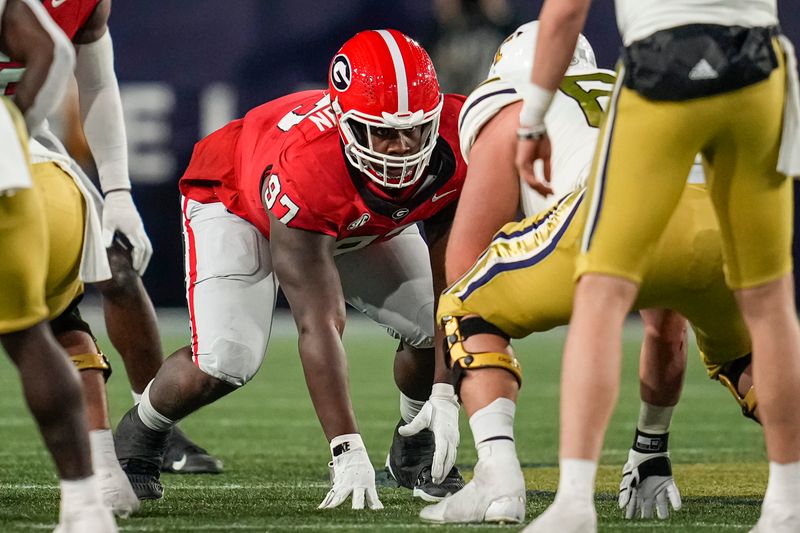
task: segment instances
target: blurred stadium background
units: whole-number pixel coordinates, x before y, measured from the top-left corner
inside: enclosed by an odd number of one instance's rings
[[[292,91],[325,86],[328,62],[341,44],[356,32],[369,28],[395,27],[421,42],[432,55],[444,92],[468,93],[485,75],[494,51],[502,39],[520,24],[537,17],[542,0],[228,0],[117,0],[113,5],[110,25],[115,45],[116,64],[125,111],[134,195],[156,252],[144,280],[156,306],[185,306],[177,182],[188,161],[195,141],[261,103]],[[594,47],[600,66],[613,68],[620,44],[611,0],[596,0],[585,33]],[[795,0],[778,0],[784,31],[800,45],[800,11]],[[70,140],[70,147],[84,165],[92,168],[88,153],[82,145],[74,111],[63,125]]]

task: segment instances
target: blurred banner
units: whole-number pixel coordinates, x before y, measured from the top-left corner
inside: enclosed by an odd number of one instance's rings
[[[395,27],[420,41],[431,52],[445,92],[466,92],[485,75],[494,51],[502,38],[518,25],[536,17],[542,2],[519,0],[335,0],[140,0],[113,3],[111,28],[127,126],[134,194],[156,251],[144,280],[156,306],[184,306],[183,266],[177,181],[187,163],[195,141],[260,103],[296,90],[324,86],[329,60],[344,41],[361,29]],[[585,33],[593,45],[600,65],[612,68],[620,47],[611,0],[596,0]],[[790,0],[780,0],[781,15],[786,33],[800,45],[800,10],[790,8]]]

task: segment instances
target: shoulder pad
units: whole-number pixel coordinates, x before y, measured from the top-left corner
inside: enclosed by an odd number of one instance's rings
[[[503,108],[522,99],[511,84],[498,77],[488,79],[479,85],[469,96],[463,106],[459,118],[459,131],[460,147],[463,158],[467,163],[470,149],[482,127]]]

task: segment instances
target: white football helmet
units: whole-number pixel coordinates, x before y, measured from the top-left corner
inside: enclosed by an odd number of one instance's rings
[[[512,84],[529,82],[534,59],[534,54],[538,33],[539,21],[532,21],[522,25],[509,35],[501,44],[497,51],[489,73],[489,77],[499,76]],[[594,52],[586,37],[580,33],[570,65],[566,73],[568,75],[584,70],[595,70],[597,66]]]

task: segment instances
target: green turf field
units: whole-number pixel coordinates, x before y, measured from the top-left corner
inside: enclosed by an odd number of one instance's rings
[[[182,425],[193,438],[225,461],[226,472],[217,476],[164,475],[165,497],[161,501],[144,503],[139,515],[119,522],[121,531],[322,531],[497,531],[518,531],[520,526],[427,526],[416,517],[424,502],[410,498],[410,492],[389,486],[381,470],[398,414],[398,398],[392,382],[392,353],[397,344],[373,324],[352,320],[344,337],[350,360],[352,394],[362,433],[382,484],[377,491],[386,508],[382,511],[316,510],[327,491],[329,450],[305,390],[293,328],[284,318],[277,324],[267,359],[257,377],[245,388],[185,420]],[[631,443],[638,410],[637,362],[639,327],[632,323],[626,331],[626,353],[622,393],[607,436],[598,479],[597,500],[601,531],[671,531],[690,532],[745,531],[756,522],[768,472],[760,427],[742,417],[727,390],[707,379],[693,348],[682,403],[676,412],[670,438],[676,480],[683,496],[684,508],[667,521],[624,521],[615,503],[620,471]],[[0,532],[52,530],[57,520],[58,505],[57,476],[24,407],[14,369],[3,359],[0,363],[0,523]],[[516,344],[525,375],[516,424],[517,445],[528,483],[528,521],[551,502],[557,482],[557,420],[559,360],[565,331],[559,330]],[[120,358],[104,342],[116,371],[109,384],[114,424],[132,403]],[[458,463],[468,478],[476,455],[466,421],[462,414],[462,441]],[[166,323],[165,346],[167,353],[184,343],[185,338]]]

